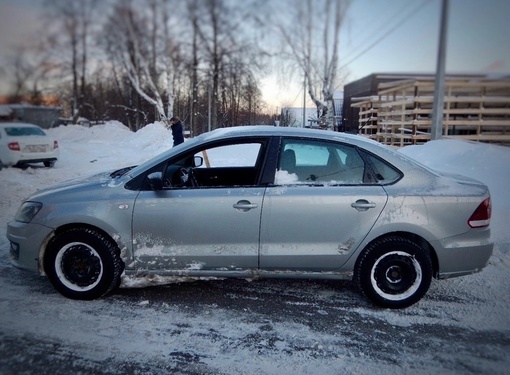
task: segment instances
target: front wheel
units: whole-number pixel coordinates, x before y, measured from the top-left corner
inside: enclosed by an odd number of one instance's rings
[[[403,308],[408,307],[417,302],[424,296],[429,289],[432,277],[432,263],[429,254],[415,243],[405,238],[397,237],[389,237],[376,241],[368,246],[360,256],[355,267],[354,280],[365,296],[378,306],[389,308]]]
[[[118,246],[110,239],[96,230],[84,228],[75,228],[64,231],[52,239],[48,246],[44,261],[44,269],[53,286],[63,295],[69,298],[76,299],[89,300],[102,297],[115,289],[120,283],[121,274],[124,268],[124,264],[120,258]]]

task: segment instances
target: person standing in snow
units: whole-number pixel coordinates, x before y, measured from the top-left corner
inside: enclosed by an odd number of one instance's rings
[[[173,141],[173,146],[176,146],[184,142],[183,130],[183,126],[182,123],[178,117],[172,117],[170,120],[170,126],[172,131]]]

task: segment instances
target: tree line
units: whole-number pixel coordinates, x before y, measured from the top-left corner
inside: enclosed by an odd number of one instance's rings
[[[33,104],[40,104],[49,97],[53,98],[73,120],[83,117],[93,121],[117,119],[135,131],[153,121],[165,121],[173,116],[179,116],[194,135],[220,127],[255,124],[273,124],[277,114],[262,99],[260,78],[269,73],[272,64],[280,65],[283,79],[291,79],[295,74],[305,79],[308,94],[317,107],[318,116],[328,127],[332,127],[333,92],[340,83],[338,77],[339,38],[342,21],[349,1],[335,0],[186,0],[44,0],[45,25],[31,45],[19,46],[2,72],[11,82],[10,102],[26,100]]]

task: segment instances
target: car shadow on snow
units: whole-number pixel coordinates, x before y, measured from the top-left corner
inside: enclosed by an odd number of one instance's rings
[[[185,282],[159,286],[153,286],[141,288],[121,288],[114,293],[115,299],[121,298],[124,302],[138,304],[142,300],[149,300],[152,306],[163,304],[174,306],[192,306],[195,310],[210,309],[211,305],[234,311],[250,311],[271,316],[278,320],[280,316],[291,316],[297,314],[305,316],[315,315],[319,309],[324,315],[329,314],[326,310],[336,308],[373,307],[358,291],[354,284],[350,281],[269,279],[250,281],[241,279],[214,280]]]

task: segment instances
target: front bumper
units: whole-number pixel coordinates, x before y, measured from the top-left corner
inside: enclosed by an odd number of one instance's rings
[[[53,230],[53,229],[39,224],[27,223],[23,223],[14,221],[7,224],[7,237],[10,242],[10,258],[12,263],[17,267],[41,274],[42,272],[39,261],[40,253],[42,247],[46,242]]]

